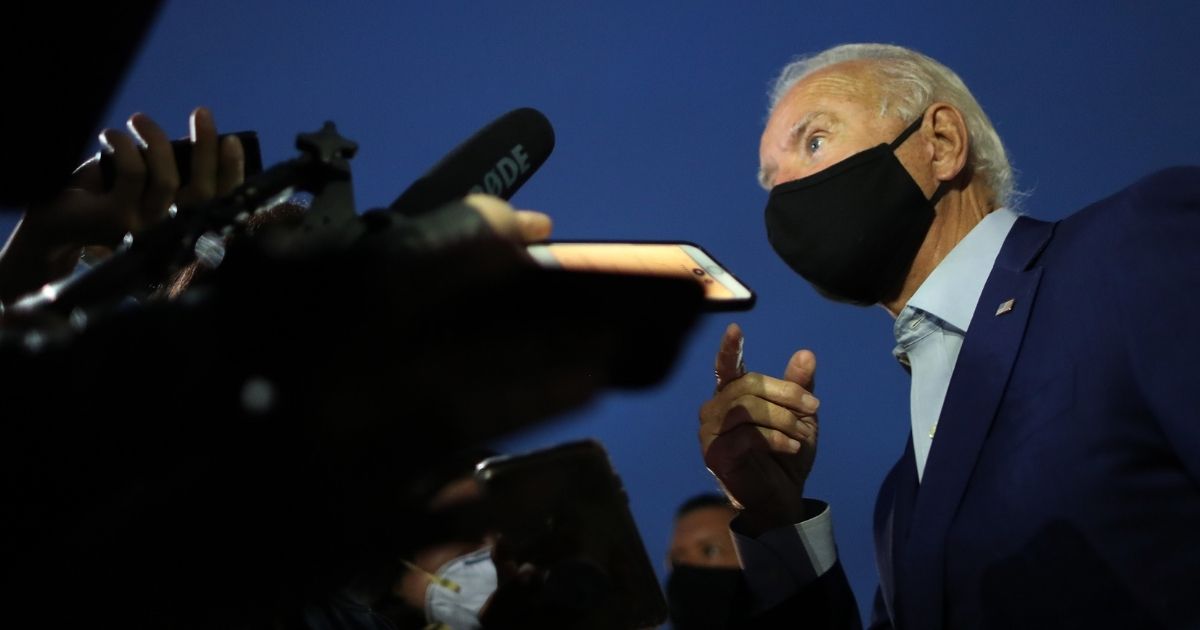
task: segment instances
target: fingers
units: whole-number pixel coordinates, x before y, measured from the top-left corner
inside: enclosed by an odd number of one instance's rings
[[[547,240],[550,236],[552,229],[552,219],[544,213],[518,209],[515,213],[515,219],[517,231],[521,243],[526,244]]]
[[[59,238],[84,245],[95,244],[113,245],[127,232],[136,232],[164,218],[172,203],[182,204],[209,200],[218,192],[233,189],[243,179],[244,155],[240,142],[233,138],[219,145],[211,114],[206,108],[197,108],[191,116],[192,154],[189,187],[180,189],[180,176],[171,141],[162,128],[144,114],[134,114],[126,123],[132,136],[109,129],[100,134],[103,150],[111,155],[115,174],[112,187],[105,191],[97,159],[90,160],[77,169],[72,180],[72,187],[52,203],[38,220],[59,232]]]
[[[220,140],[219,147],[217,184],[216,191],[217,195],[222,196],[231,192],[244,181],[245,161],[244,149],[239,138],[233,134]]]
[[[496,234],[502,237],[512,239],[519,238],[518,228],[514,210],[508,203],[498,197],[482,194],[472,194],[465,197],[464,202],[475,208]]]
[[[724,413],[712,414],[707,420],[706,430],[714,437],[734,430],[744,424],[754,424],[771,443],[783,439],[773,434],[780,434],[785,438],[797,443],[789,452],[796,452],[799,448],[798,441],[812,439],[815,428],[815,423],[810,416],[806,417],[787,408],[754,396],[747,395],[738,398],[726,408]]]
[[[190,136],[192,144],[191,170],[188,187],[190,201],[204,201],[213,198],[217,191],[218,169],[218,144],[216,127],[211,112],[203,107],[197,107],[190,116]]]
[[[809,391],[795,382],[773,378],[756,373],[748,373],[730,383],[716,396],[701,407],[701,423],[700,434],[702,451],[706,452],[714,441],[731,433],[747,431],[744,427],[751,427],[768,450],[778,455],[794,455],[807,448],[806,455],[811,465],[811,456],[815,451],[818,425],[816,415],[820,403]],[[798,362],[803,367],[811,367],[816,364],[810,354]],[[802,480],[806,472],[796,477]]]
[[[717,384],[717,391],[721,391],[726,386],[745,374],[744,357],[743,351],[744,345],[744,336],[738,324],[732,322],[725,331],[718,350],[715,361],[715,373]]]
[[[93,156],[78,166],[72,175],[71,183],[72,187],[80,188],[86,191],[98,193],[103,192],[103,179],[100,167],[100,154],[98,153]]]
[[[471,194],[464,197],[464,202],[474,207],[489,226],[499,236],[523,244],[546,240],[550,235],[552,228],[552,222],[549,216],[543,213],[523,210],[514,210],[506,201],[494,196],[482,194]]]
[[[775,462],[781,473],[786,473],[786,467],[778,464],[803,451],[810,440],[800,440],[788,437],[785,433],[754,425],[743,424],[715,438],[713,442],[715,451],[704,454],[704,461],[711,469],[714,464],[728,473],[748,464],[753,455],[768,455],[780,458]],[[724,458],[722,462],[715,461],[717,457]]]
[[[803,415],[815,414],[820,404],[819,400],[806,389],[795,382],[778,379],[757,373],[748,373],[726,386],[714,400],[719,401],[732,401],[747,395],[757,397],[791,410],[796,413]]]
[[[102,132],[100,136],[101,143],[112,156],[116,174],[110,195],[117,203],[132,205],[139,201],[144,187],[147,168],[133,139],[126,135],[110,129]]]
[[[815,354],[808,350],[800,350],[792,355],[785,369],[783,379],[795,383],[811,392],[814,390],[815,382],[816,359]]]
[[[212,112],[204,107],[198,107],[192,113],[189,120],[191,147],[191,161],[188,184],[179,193],[176,202],[182,206],[200,204],[232,191],[244,181],[245,171],[245,152],[240,140],[235,136],[219,137]]]
[[[164,217],[173,200],[180,184],[179,176],[170,141],[166,133],[146,115],[139,113],[130,117],[127,126],[141,142],[145,148],[144,155],[147,178],[139,207],[133,209],[135,216],[130,217],[129,224],[132,230],[148,225]]]

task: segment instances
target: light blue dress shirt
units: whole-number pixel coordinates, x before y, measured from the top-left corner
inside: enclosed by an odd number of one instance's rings
[[[897,343],[893,353],[901,363],[909,367],[912,378],[910,393],[911,428],[918,478],[922,479],[926,461],[936,433],[937,423],[957,358],[981,293],[1005,239],[1018,215],[1012,210],[1001,208],[989,214],[957,244],[914,293],[895,321],[894,332]]]

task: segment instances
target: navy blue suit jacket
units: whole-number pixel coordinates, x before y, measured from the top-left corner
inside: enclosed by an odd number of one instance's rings
[[[1055,224],[1020,217],[1008,236],[983,291],[954,370],[922,482],[918,485],[911,444],[886,478],[875,506],[875,543],[881,581],[871,626],[918,630],[950,628],[1200,628],[1200,325],[1200,168],[1175,168],[1158,173]],[[822,580],[844,581],[840,571]],[[998,308],[1012,299],[1011,311]]]

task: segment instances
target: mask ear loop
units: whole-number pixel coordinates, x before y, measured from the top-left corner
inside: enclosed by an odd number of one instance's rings
[[[906,128],[889,146],[890,150],[894,151],[901,145],[914,133],[921,127],[924,119],[924,112]],[[948,181],[942,181],[927,202],[934,207],[949,190]]]
[[[935,190],[928,202],[931,207],[935,207],[940,200],[949,189],[949,181],[942,181]]]
[[[402,563],[409,569],[422,575],[427,578],[430,582],[456,593],[461,592],[461,586],[448,578],[440,577],[423,569],[406,559],[402,559]]]
[[[921,127],[924,119],[924,114],[915,120],[894,140],[889,144],[889,148],[894,152],[901,145],[914,133]]]

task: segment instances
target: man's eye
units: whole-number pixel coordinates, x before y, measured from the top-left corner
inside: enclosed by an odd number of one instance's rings
[[[824,136],[813,136],[808,139],[807,145],[807,149],[810,154],[815,153],[824,143]]]

